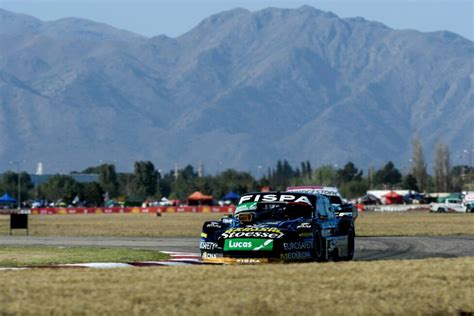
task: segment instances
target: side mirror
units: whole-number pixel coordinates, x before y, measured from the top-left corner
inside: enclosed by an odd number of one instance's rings
[[[233,220],[234,216],[231,214],[227,215],[226,215],[221,218],[221,222],[225,224],[231,224]]]

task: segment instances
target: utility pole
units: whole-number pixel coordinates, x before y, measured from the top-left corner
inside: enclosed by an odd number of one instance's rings
[[[198,168],[198,177],[203,177],[204,173],[204,169],[203,164],[204,163],[200,162]]]
[[[20,171],[20,167],[21,163],[25,162],[24,160],[22,161],[10,161],[10,164],[16,164],[17,168],[17,200],[18,204],[16,208],[21,209],[21,182]]]
[[[467,191],[471,191],[470,190],[472,183],[472,154],[474,150],[474,149],[470,148],[469,149],[465,149],[462,151],[466,154],[467,154],[469,170],[467,171],[469,172],[468,179],[469,183],[467,187]]]
[[[174,173],[175,181],[176,181],[178,180],[179,172],[178,166],[176,162],[175,164]]]

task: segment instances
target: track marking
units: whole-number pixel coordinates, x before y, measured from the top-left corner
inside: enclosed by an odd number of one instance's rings
[[[130,263],[104,262],[76,263],[70,264],[47,265],[26,267],[16,268],[17,267],[7,268],[0,268],[0,271],[7,270],[20,270],[40,268],[88,268],[101,269],[122,268],[139,267],[162,266],[181,266],[192,265],[205,264],[201,259],[200,255],[196,253],[174,252],[162,252],[169,255],[170,259],[158,261],[128,262]]]

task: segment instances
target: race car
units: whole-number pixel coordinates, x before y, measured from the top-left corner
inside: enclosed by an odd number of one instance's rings
[[[352,217],[354,222],[358,216],[358,212],[357,208],[353,206],[353,204],[345,202],[342,197],[339,191],[336,187],[320,186],[294,186],[292,187],[287,187],[286,191],[297,192],[318,193],[323,195],[327,197],[330,201],[333,206],[337,217]]]
[[[201,257],[204,262],[225,263],[253,263],[299,261],[308,261],[315,260],[321,262],[332,260],[353,260],[355,244],[355,229],[352,218],[337,217],[328,198],[321,194],[317,193],[285,192],[256,192],[242,195],[234,213],[217,221],[205,222],[202,229],[200,244]]]

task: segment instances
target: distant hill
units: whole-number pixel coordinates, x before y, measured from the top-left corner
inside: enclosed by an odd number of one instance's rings
[[[419,135],[423,142],[426,158],[431,159],[435,142],[441,140],[450,146],[454,164],[466,163],[466,159],[459,160],[456,155],[472,145],[474,114],[473,64],[474,56],[473,42],[450,32],[423,33],[413,30],[394,30],[380,23],[357,18],[342,19],[331,13],[304,6],[298,9],[282,9],[270,8],[255,12],[235,9],[211,16],[182,36],[175,38],[162,36],[147,38],[103,24],[76,18],[47,22],[28,16],[0,10],[0,167],[5,170],[10,160],[26,159],[29,167],[42,160],[47,172],[55,170],[80,170],[103,161],[115,162],[120,169],[130,170],[135,160],[148,159],[165,172],[175,166],[203,162],[206,171],[213,172],[230,167],[257,173],[257,166],[272,167],[278,159],[288,159],[293,165],[307,159],[315,166],[330,163],[340,165],[350,160],[360,167],[375,166],[392,159],[398,167],[408,167],[412,136]]]

